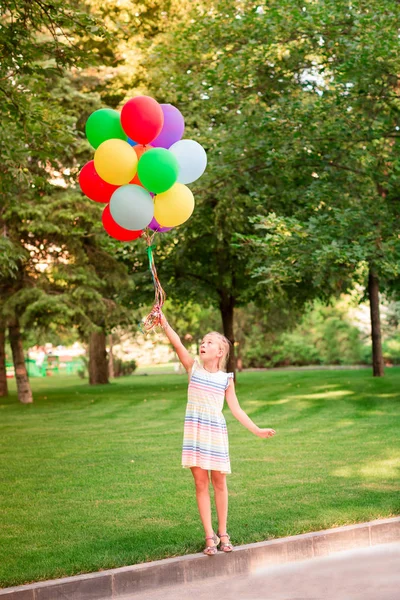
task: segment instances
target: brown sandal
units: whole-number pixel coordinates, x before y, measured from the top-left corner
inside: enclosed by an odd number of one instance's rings
[[[226,537],[228,538],[228,542],[224,542],[220,541],[220,544],[219,549],[224,552],[228,553],[233,551],[233,546],[231,542],[230,541],[230,537],[227,533],[223,533],[223,534],[218,533],[217,535],[219,538]]]
[[[214,546],[209,546],[207,545],[206,547],[203,551],[203,553],[209,556],[214,556],[217,552],[217,547],[220,542],[220,540],[218,536],[214,533],[213,532],[213,536],[208,536],[205,538],[207,543],[207,540],[213,540],[214,542]]]

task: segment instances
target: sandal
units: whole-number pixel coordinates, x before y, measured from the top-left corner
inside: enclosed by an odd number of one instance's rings
[[[208,536],[205,538],[207,544],[207,540],[213,540],[215,546],[211,546],[207,545],[205,549],[204,548],[203,553],[209,556],[215,555],[217,552],[217,547],[220,542],[220,540],[218,536],[214,533],[213,532],[213,536]]]
[[[230,537],[227,533],[223,533],[223,534],[218,533],[217,535],[219,538],[226,537],[228,538],[228,542],[224,542],[220,541],[220,545],[219,549],[224,552],[228,553],[233,551],[233,546],[231,542],[230,541]]]

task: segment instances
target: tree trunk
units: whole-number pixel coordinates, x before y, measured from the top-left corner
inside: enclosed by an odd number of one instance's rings
[[[222,319],[223,327],[223,331],[225,336],[231,343],[231,349],[227,366],[227,372],[231,372],[236,373],[236,368],[235,349],[234,345],[235,341],[234,336],[234,330],[233,326],[234,322],[234,299],[232,296],[223,294],[221,298],[220,305],[220,310]]]
[[[109,341],[108,365],[108,370],[109,376],[110,378],[114,378],[114,374],[113,355],[113,340],[112,333],[110,333],[108,337]]]
[[[380,316],[379,303],[379,280],[372,268],[369,269],[368,290],[370,306],[371,326],[372,349],[373,365],[373,376],[380,377],[384,375],[384,366],[382,350]]]
[[[3,323],[0,323],[0,397],[8,396],[8,389],[6,373],[5,350],[5,327]]]
[[[89,382],[91,385],[104,384],[109,383],[108,374],[108,363],[106,347],[106,336],[104,332],[91,332],[89,339]]]
[[[16,318],[9,327],[9,337],[13,358],[17,388],[18,398],[21,403],[25,404],[32,403],[33,401],[32,393],[24,359],[24,354],[19,324],[18,320]]]

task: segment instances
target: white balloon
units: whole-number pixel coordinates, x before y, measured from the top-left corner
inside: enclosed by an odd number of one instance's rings
[[[179,172],[177,181],[184,184],[192,183],[198,179],[205,171],[207,163],[207,156],[203,147],[197,142],[193,140],[180,140],[172,145],[169,149],[175,156],[179,164]]]
[[[112,217],[117,224],[126,229],[136,231],[147,227],[152,220],[154,215],[154,203],[152,198],[148,192],[140,186],[131,184],[120,186],[112,195],[110,201],[110,212]]]

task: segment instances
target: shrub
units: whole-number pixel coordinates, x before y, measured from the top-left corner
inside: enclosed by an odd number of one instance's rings
[[[131,374],[137,369],[137,364],[135,360],[124,361],[124,360],[118,357],[113,357],[114,377],[126,376]]]
[[[82,366],[77,371],[78,376],[82,379],[84,379],[88,377],[88,370],[89,362],[87,356],[83,355],[80,357],[82,364]]]
[[[382,345],[383,347],[383,355],[385,364],[390,365],[396,365],[400,364],[400,334],[398,334],[384,341]]]
[[[246,336],[245,343],[241,344],[241,356],[244,367],[269,367],[295,365],[297,366],[327,364],[348,365],[369,362],[368,358],[370,354],[362,343],[359,329],[347,321],[347,307],[339,304],[326,306],[317,301],[311,309],[307,311],[292,330],[273,334],[265,334],[260,326],[250,329],[251,335]]]

